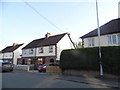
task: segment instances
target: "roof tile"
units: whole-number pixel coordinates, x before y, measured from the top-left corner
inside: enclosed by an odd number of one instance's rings
[[[61,39],[62,38],[68,33],[63,33],[65,34],[62,34],[51,36],[47,38],[43,38],[34,40],[24,47],[23,49],[36,48],[37,47],[48,46],[57,44]]]
[[[2,53],[11,52],[12,52],[24,44],[19,44],[15,46],[9,46],[5,48],[2,50],[1,51]]]
[[[103,35],[115,33],[120,33],[120,18],[112,20],[105,24],[100,27],[100,34]],[[79,38],[84,38],[96,36],[98,35],[97,29],[94,30],[86,34]]]

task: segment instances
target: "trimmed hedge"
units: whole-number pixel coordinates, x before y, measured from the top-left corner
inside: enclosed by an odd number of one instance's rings
[[[94,47],[96,48],[82,48],[78,49],[66,50],[62,51],[60,59],[60,67],[62,70],[62,71],[70,69],[75,70],[80,70],[95,71],[99,71],[99,60],[98,47]],[[119,46],[116,46],[112,47],[103,47],[101,48],[102,56],[101,60],[102,62],[104,73],[108,73],[118,75],[120,74],[120,48]]]

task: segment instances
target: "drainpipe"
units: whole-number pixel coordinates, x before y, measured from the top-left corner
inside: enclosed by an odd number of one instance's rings
[[[14,60],[14,53],[13,51],[13,55],[12,60],[13,58],[12,63],[13,65]]]
[[[57,60],[57,43],[55,46],[55,56]]]
[[[3,58],[2,58],[4,62],[4,52],[3,54]]]
[[[37,58],[36,57],[37,47],[35,47],[35,62],[34,66],[37,66]]]

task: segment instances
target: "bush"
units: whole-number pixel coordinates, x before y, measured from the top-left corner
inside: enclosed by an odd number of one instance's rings
[[[66,70],[70,69],[79,70],[95,71],[99,71],[99,54],[98,47],[94,48],[82,48],[78,49],[66,50],[62,51],[60,59],[60,66],[63,71]],[[103,47],[101,48],[102,56],[101,60],[103,65],[104,72],[112,74],[116,74],[116,75],[120,74],[119,70],[118,70],[120,66],[120,60],[117,59],[120,59],[120,55],[119,50],[120,52],[120,47],[116,47],[118,46],[114,47]]]

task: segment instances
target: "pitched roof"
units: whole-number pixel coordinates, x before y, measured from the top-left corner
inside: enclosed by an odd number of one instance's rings
[[[12,52],[24,44],[18,44],[15,46],[9,46],[0,51],[3,52],[1,53]]]
[[[35,48],[39,42],[41,42],[46,38],[40,38],[42,39],[37,39],[32,41],[24,47],[22,49]]]
[[[103,35],[116,33],[120,33],[120,18],[112,20],[105,24],[101,26],[100,27],[100,34]],[[79,38],[83,38],[82,39],[84,38],[96,36],[98,35],[97,29],[94,30],[86,34]]]
[[[34,40],[27,45],[23,48],[22,49],[34,48],[37,47],[48,46],[57,44],[67,33],[63,33],[65,34],[62,34],[51,36],[47,38],[43,38]]]

